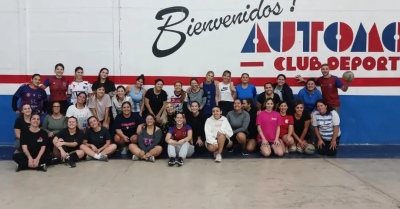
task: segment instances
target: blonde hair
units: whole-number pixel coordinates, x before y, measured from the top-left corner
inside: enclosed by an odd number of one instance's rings
[[[165,125],[168,121],[168,117],[167,106],[169,105],[173,106],[172,107],[174,107],[172,103],[171,102],[167,102],[166,104],[166,108],[164,109],[162,114],[161,117],[161,125]],[[174,110],[175,112],[175,109],[173,108]]]

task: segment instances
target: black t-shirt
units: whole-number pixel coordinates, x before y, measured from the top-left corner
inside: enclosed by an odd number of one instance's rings
[[[103,85],[105,89],[105,93],[108,94],[110,92],[112,92],[116,90],[115,85],[113,81],[112,81],[109,80],[104,83],[103,84]],[[100,84],[100,82],[99,81],[95,81],[92,86],[92,91],[96,91]]]
[[[249,112],[248,110],[248,112],[250,116],[250,122],[248,128],[249,136],[255,139],[255,137],[257,137],[258,132],[256,122],[257,115],[257,111],[255,107],[252,106],[250,110]]]
[[[197,142],[197,138],[200,137],[204,142],[205,138],[205,133],[204,129],[205,123],[207,119],[204,115],[200,113],[196,118],[192,113],[190,113],[186,115],[186,122],[192,129],[192,137],[195,144]]]
[[[261,104],[263,110],[264,108],[265,110],[264,103],[266,99],[266,97],[265,92],[260,94],[259,95],[257,99],[257,102]],[[280,99],[279,95],[275,93],[274,92],[274,96],[273,99],[275,107],[276,107],[281,100]],[[274,109],[275,111],[275,108]]]
[[[21,131],[29,128],[30,127],[30,123],[25,122],[24,117],[25,116],[21,116],[17,118],[16,119],[14,125],[14,129],[20,129]]]
[[[137,129],[138,125],[142,124],[143,123],[143,119],[139,116],[134,114],[131,114],[130,117],[126,118],[123,114],[118,114],[115,119],[115,129],[122,129],[120,130],[124,133],[123,134],[129,137],[136,134]]]
[[[82,144],[85,133],[78,129],[77,132],[72,135],[69,132],[68,128],[65,128],[61,130],[56,134],[57,137],[63,139],[65,143],[66,142],[70,143],[71,142],[76,142],[78,143],[77,147]]]
[[[102,128],[97,132],[96,132],[92,129],[88,129],[85,134],[84,139],[85,140],[87,140],[87,143],[95,145],[98,148],[100,148],[105,145],[107,140],[111,140],[111,136],[110,135],[109,130],[104,127],[100,127]]]
[[[306,121],[311,120],[310,114],[306,112],[304,113],[303,114],[299,120],[297,120],[295,116],[293,116],[294,122],[294,131],[298,137],[301,137],[301,135],[304,129],[305,123]],[[310,124],[311,126],[311,123]]]
[[[32,158],[36,158],[39,153],[42,146],[46,146],[46,145],[48,141],[48,134],[45,130],[41,129],[36,133],[29,130],[31,129],[26,129],[22,131],[21,130],[21,135],[20,142],[21,148],[22,150],[22,145],[27,145],[28,150]]]
[[[147,91],[146,92],[145,97],[149,99],[149,104],[154,114],[157,115],[163,106],[163,102],[166,101],[167,101],[168,96],[166,92],[163,89],[157,96],[154,92],[154,88],[151,88]]]

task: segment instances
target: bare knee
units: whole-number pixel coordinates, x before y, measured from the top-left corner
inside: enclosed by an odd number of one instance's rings
[[[114,139],[115,143],[119,144],[123,144],[124,142],[118,134],[115,134]]]
[[[238,134],[237,132],[236,138],[239,144],[244,145],[246,144],[246,136],[243,132],[239,132]]]
[[[256,146],[256,141],[253,139],[251,139],[247,142],[246,149],[248,152],[253,152],[255,150]]]
[[[282,147],[278,147],[274,145],[273,146],[272,148],[276,156],[277,155],[279,157],[280,157],[284,156],[285,152],[283,148]]]
[[[137,144],[137,142],[138,136],[136,135],[132,135],[130,138],[131,143],[136,144]]]
[[[207,149],[211,152],[216,152],[218,148],[219,147],[211,144],[207,144]]]
[[[271,149],[270,146],[261,146],[260,148],[260,152],[263,156],[268,157],[269,157],[271,153]]]

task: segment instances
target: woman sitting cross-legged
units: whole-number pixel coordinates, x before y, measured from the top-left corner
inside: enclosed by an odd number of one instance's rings
[[[114,153],[117,148],[116,144],[111,144],[111,137],[108,129],[101,126],[100,122],[94,115],[88,118],[88,123],[90,127],[86,132],[84,137],[83,144],[79,148],[84,151],[87,156],[86,160],[96,159],[102,161],[108,161],[108,155]]]
[[[166,136],[165,140],[168,145],[168,154],[169,158],[168,165],[171,166],[178,164],[178,166],[182,166],[185,158],[193,155],[194,151],[193,141],[192,136],[192,130],[190,126],[183,123],[184,121],[184,117],[183,113],[177,113],[175,117],[176,125],[170,128]],[[177,159],[177,155],[179,156]]]
[[[155,157],[159,156],[162,152],[162,148],[159,144],[161,140],[162,134],[161,129],[155,125],[156,117],[152,114],[148,114],[145,119],[146,121],[144,126],[139,126],[137,131],[138,135],[138,145],[134,144],[129,144],[129,149],[133,155],[132,160],[136,161],[142,159],[151,162],[155,162]]]
[[[67,121],[67,128],[60,130],[56,135],[53,140],[54,147],[53,151],[53,155],[61,161],[66,162],[70,168],[76,167],[75,162],[84,157],[85,153],[81,150],[79,148],[82,143],[84,136],[84,132],[78,128],[78,120],[74,117],[70,117]]]
[[[32,114],[30,121],[30,127],[27,129],[21,131],[20,140],[21,147],[22,153],[15,153],[13,156],[13,160],[17,163],[16,172],[21,170],[32,169],[47,171],[47,167],[46,166],[50,164],[51,160],[51,155],[45,152],[48,138],[47,132],[39,128],[40,120],[40,116],[37,114]]]

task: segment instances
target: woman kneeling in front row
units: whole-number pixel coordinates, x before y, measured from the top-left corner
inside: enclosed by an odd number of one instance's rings
[[[30,127],[27,129],[21,131],[20,138],[20,144],[22,153],[17,153],[13,155],[13,160],[17,163],[16,172],[21,170],[32,169],[47,171],[47,167],[46,166],[50,164],[51,160],[51,155],[45,152],[48,136],[47,132],[39,128],[40,120],[40,116],[37,114],[32,114],[30,120]]]
[[[82,143],[84,136],[84,132],[78,128],[78,120],[74,117],[70,117],[67,121],[67,128],[60,130],[56,135],[53,140],[54,147],[53,152],[54,156],[62,161],[66,162],[70,168],[76,167],[76,162],[80,159],[84,157],[85,153],[81,150],[79,148]]]
[[[155,162],[155,157],[159,156],[162,152],[162,148],[159,144],[162,136],[162,132],[160,128],[155,125],[156,117],[152,114],[148,114],[145,119],[146,123],[143,127],[139,126],[137,131],[138,135],[138,145],[134,144],[129,144],[129,149],[133,155],[132,160],[136,161],[141,159],[150,162]]]
[[[337,152],[337,149],[339,145],[340,137],[341,133],[339,125],[340,125],[340,119],[338,113],[330,107],[328,105],[326,101],[322,99],[316,101],[317,110],[313,114],[312,120],[312,124],[315,130],[315,134],[318,140],[318,154],[322,155],[335,156]]]
[[[282,119],[281,115],[277,112],[272,110],[275,106],[272,98],[266,98],[264,106],[267,108],[258,114],[256,122],[258,131],[259,132],[258,141],[260,148],[261,154],[266,157],[270,156],[272,150],[277,156],[282,157],[286,151],[286,147],[281,139],[279,139],[280,133],[280,126],[283,125]]]
[[[168,145],[168,154],[169,158],[168,165],[171,166],[178,164],[178,166],[182,166],[185,158],[193,155],[194,151],[194,146],[191,144],[193,143],[192,136],[192,128],[188,125],[184,124],[184,118],[183,113],[176,113],[175,119],[176,125],[170,128],[166,136],[165,140]],[[177,155],[179,156],[177,159]]]
[[[94,116],[88,117],[88,123],[90,127],[86,132],[84,137],[83,144],[79,148],[84,151],[87,156],[85,160],[90,160],[94,159],[102,161],[108,161],[108,155],[114,153],[117,148],[116,144],[111,144],[111,136],[108,129],[104,127],[102,127],[100,121]]]

